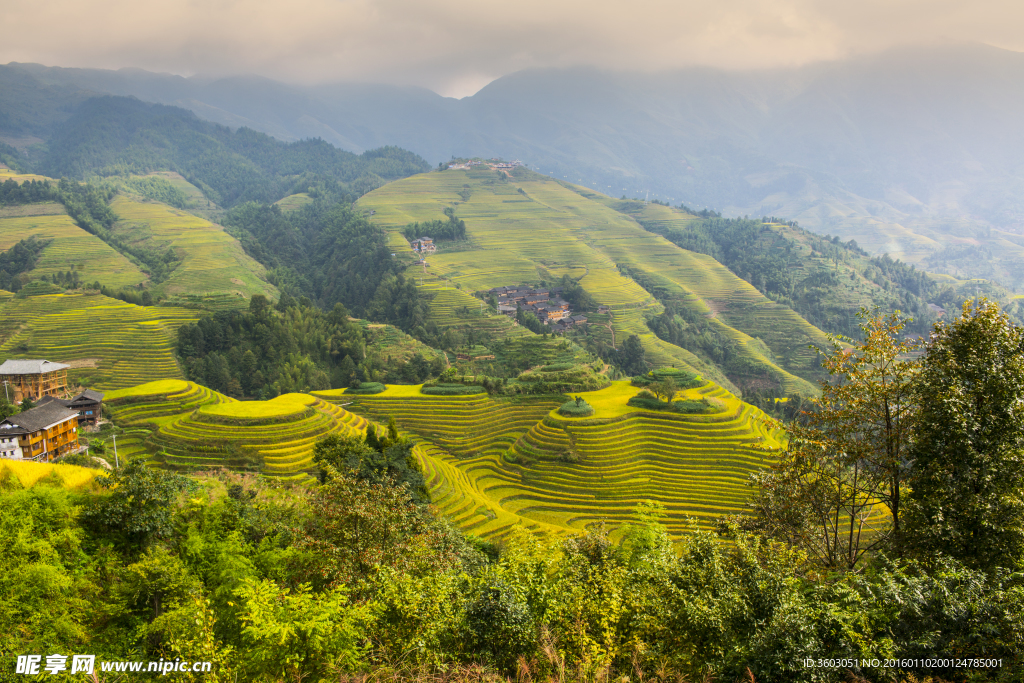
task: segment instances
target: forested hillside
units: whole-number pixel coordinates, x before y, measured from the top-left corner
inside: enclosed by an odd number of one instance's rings
[[[234,130],[203,121],[181,108],[147,104],[131,98],[99,97],[84,102],[70,119],[61,125],[47,142],[48,151],[37,165],[40,172],[54,177],[123,174],[143,174],[153,171],[176,171],[201,188],[211,201],[227,207],[248,200],[270,203],[294,192],[302,192],[324,182],[339,185],[357,196],[390,180],[429,169],[426,163],[415,154],[390,146],[356,155],[318,139],[285,144],[262,133],[243,128]]]
[[[662,236],[684,249],[709,255],[772,300],[789,306],[807,321],[825,331],[850,336],[858,336],[860,332],[856,316],[861,308],[902,311],[913,317],[907,331],[925,335],[943,311],[956,310],[964,299],[981,294],[1006,302],[1010,314],[1018,315],[1019,311],[1011,292],[1000,286],[984,281],[961,282],[953,278],[936,278],[919,268],[884,255],[873,257],[859,247],[855,241],[843,242],[837,236],[821,235],[802,229],[795,223],[771,217],[759,219],[727,219],[715,214],[701,216],[687,206],[673,207],[658,201],[649,203],[632,200],[611,201],[604,198],[606,204],[634,218],[646,229]],[[584,196],[600,199],[600,195],[583,191]]]

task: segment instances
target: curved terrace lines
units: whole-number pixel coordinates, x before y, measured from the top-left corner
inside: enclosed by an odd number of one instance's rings
[[[566,418],[556,414],[556,401],[525,406],[481,395],[466,397],[435,397],[418,395],[403,388],[401,396],[351,396],[354,409],[382,420],[393,416],[401,428],[448,449],[448,453],[426,442],[417,448],[435,505],[457,523],[483,535],[495,534],[509,524],[540,524],[564,531],[605,520],[615,525],[629,521],[639,500],[655,500],[664,504],[670,516],[669,527],[675,535],[684,533],[690,515],[708,524],[719,515],[743,513],[747,497],[746,479],[771,455],[757,446],[775,446],[775,437],[757,419],[756,411],[711,384],[688,390],[693,396],[714,395],[724,398],[725,409],[711,416],[656,413],[625,406],[625,402],[640,389],[619,381],[606,389],[582,394],[597,412],[590,418]],[[457,438],[471,431],[469,439]]]

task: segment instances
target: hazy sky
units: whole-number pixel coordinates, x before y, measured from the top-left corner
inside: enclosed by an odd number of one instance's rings
[[[1014,50],[1024,50],[1024,3],[1014,0],[635,0],[629,3],[597,0],[257,0],[1,0],[0,61],[37,62],[53,66],[114,68],[135,67],[186,75],[252,73],[289,81],[316,82],[357,80],[420,85],[450,96],[467,96],[498,76],[528,67],[589,65],[622,70],[661,70],[693,64],[738,67],[794,65],[883,49],[894,45],[950,39],[983,42]]]

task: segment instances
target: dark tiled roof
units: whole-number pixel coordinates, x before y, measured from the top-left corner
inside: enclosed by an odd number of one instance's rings
[[[51,401],[46,404],[7,418],[4,422],[9,422],[32,432],[38,431],[56,423],[61,422],[69,418],[78,418],[78,411],[71,410],[62,405],[57,401]]]
[[[54,402],[66,407],[70,406],[71,401],[52,396],[44,396],[34,402],[36,407],[40,407],[48,404]]]
[[[86,401],[101,402],[104,397],[104,393],[102,392],[90,389],[86,389],[72,399],[73,402]]]

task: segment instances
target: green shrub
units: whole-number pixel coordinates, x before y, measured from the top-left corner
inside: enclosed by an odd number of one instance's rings
[[[558,409],[559,414],[572,417],[586,417],[595,413],[594,408],[589,404],[581,399],[575,399],[563,403]]]
[[[629,399],[626,405],[651,410],[676,412],[687,414],[695,414],[711,412],[714,408],[707,399],[696,400],[680,400],[669,403],[650,396],[648,391],[648,396],[643,396],[642,393]]]
[[[382,393],[386,388],[385,384],[377,382],[362,382],[356,387],[347,389],[346,393],[350,394],[369,395]]]
[[[467,395],[483,393],[484,389],[480,386],[456,384],[437,384],[432,386],[424,386],[421,393],[429,395],[453,396],[458,395]]]
[[[710,411],[712,407],[706,399],[700,400],[679,400],[672,403],[673,408],[676,412],[692,414],[697,413],[702,413]]]
[[[633,386],[644,387],[656,382],[662,382],[671,378],[679,389],[694,388],[703,384],[702,378],[695,373],[689,371],[672,368],[663,368],[651,371],[646,374],[633,377],[631,382]]]

